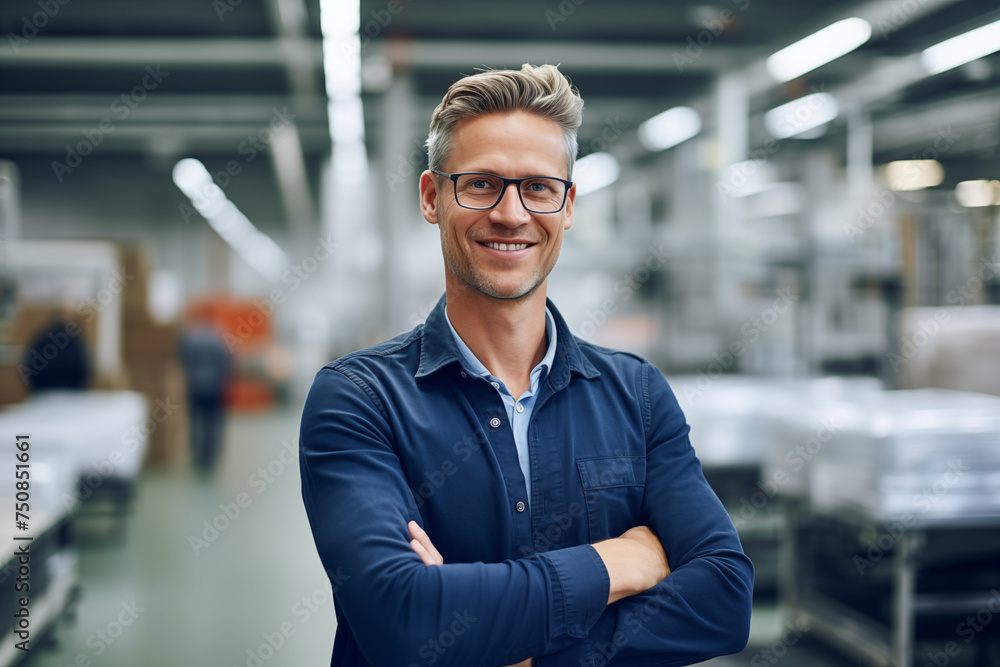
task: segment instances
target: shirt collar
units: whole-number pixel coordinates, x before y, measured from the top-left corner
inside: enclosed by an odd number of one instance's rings
[[[420,360],[415,377],[419,378],[434,373],[452,363],[461,363],[463,359],[461,351],[452,332],[446,313],[446,294],[442,296],[422,326],[420,333]],[[546,308],[555,331],[543,362],[549,362],[549,381],[558,389],[568,384],[570,373],[575,371],[585,377],[590,378],[600,376],[599,372],[582,353],[578,344],[555,305],[547,297]],[[547,359],[551,352],[553,358]],[[558,339],[559,345],[553,344]]]
[[[474,375],[482,377],[489,376],[490,372],[486,368],[468,347],[455,330],[445,309],[445,319],[457,345],[465,368]],[[549,340],[544,358],[530,371],[532,375],[545,369],[550,369],[554,359],[558,336],[552,314],[546,306],[546,333]]]

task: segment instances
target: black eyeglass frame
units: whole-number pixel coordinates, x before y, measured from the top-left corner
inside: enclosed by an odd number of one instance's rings
[[[460,207],[472,210],[489,210],[496,207],[502,199],[508,186],[514,185],[522,205],[527,211],[538,214],[554,214],[563,210],[570,190],[575,182],[551,176],[531,176],[523,178],[507,178],[487,172],[469,172],[447,173],[435,170],[430,170],[435,174],[450,179],[453,183],[453,190],[455,201]],[[474,175],[494,177],[502,181],[503,186],[495,202],[487,207],[474,207],[461,204],[457,191],[457,182],[459,177]],[[562,202],[556,210],[550,211],[538,211],[529,207],[525,202],[520,187],[520,183],[534,179],[545,178],[562,182],[565,186]]]

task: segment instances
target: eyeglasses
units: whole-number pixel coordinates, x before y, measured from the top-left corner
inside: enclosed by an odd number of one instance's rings
[[[493,174],[481,172],[446,173],[432,170],[435,174],[448,178],[453,182],[456,201],[460,207],[476,210],[487,210],[496,206],[502,198],[507,186],[512,185],[516,186],[522,204],[528,212],[547,214],[559,212],[564,206],[568,192],[574,182],[554,177],[535,176],[523,178],[505,178]]]

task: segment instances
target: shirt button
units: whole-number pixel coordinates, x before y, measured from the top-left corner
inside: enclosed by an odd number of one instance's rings
[[[516,405],[516,410],[518,413],[522,413],[524,411],[524,407],[522,404],[518,403]]]
[[[497,428],[501,425],[501,421],[499,418],[495,417],[491,419],[489,423],[492,428]]]
[[[526,507],[525,503],[522,501],[518,501],[515,506],[516,511],[519,513],[523,513]]]
[[[467,375],[465,371],[461,371],[461,377],[466,379]]]
[[[498,389],[500,388],[500,384],[499,383],[495,381],[491,381],[491,385],[495,388]]]

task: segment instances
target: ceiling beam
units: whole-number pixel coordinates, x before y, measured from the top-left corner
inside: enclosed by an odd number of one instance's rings
[[[685,43],[649,45],[621,43],[616,44],[584,42],[533,42],[529,41],[486,43],[479,41],[449,40],[374,40],[363,50],[364,57],[381,57],[398,66],[421,69],[469,70],[481,65],[514,67],[526,62],[562,64],[570,71],[615,72],[673,73],[679,76],[688,71],[708,71],[728,68],[747,58],[749,54],[759,55],[760,50],[721,46],[704,49],[697,58],[691,59],[684,54],[689,45]]]
[[[290,98],[286,95],[248,94],[219,95],[207,94],[186,94],[151,96],[140,103],[129,105],[122,103],[119,96],[110,95],[61,93],[51,94],[13,94],[0,94],[0,121],[7,122],[27,121],[34,122],[73,122],[83,124],[97,124],[106,117],[115,122],[160,122],[217,123],[221,121],[266,125],[277,110],[293,115],[296,123],[327,125],[327,100],[320,96]]]
[[[16,47],[7,40],[0,41],[0,68],[29,67],[43,68],[100,67],[129,67],[139,64],[154,63],[163,66],[188,66],[194,68],[225,67],[247,69],[263,66],[286,66],[292,53],[297,66],[304,64],[313,67],[322,67],[322,49],[320,40],[300,38],[210,39],[193,38],[189,39],[131,39],[44,38],[38,37],[25,46]]]

